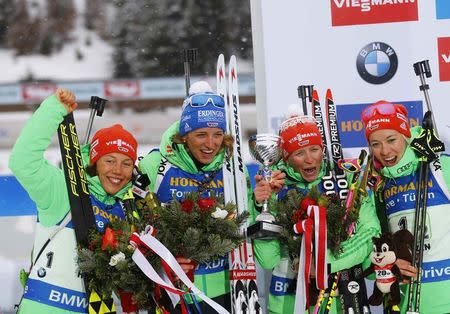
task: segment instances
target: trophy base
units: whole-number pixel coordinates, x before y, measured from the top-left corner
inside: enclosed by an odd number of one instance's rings
[[[277,238],[282,230],[282,227],[276,224],[270,222],[264,221],[258,221],[252,225],[247,228],[247,236],[252,239],[272,239]]]

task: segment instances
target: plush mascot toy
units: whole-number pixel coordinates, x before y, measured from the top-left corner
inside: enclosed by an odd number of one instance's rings
[[[370,257],[372,263],[370,267],[364,271],[364,277],[374,272],[376,277],[372,296],[369,299],[369,304],[373,306],[380,305],[383,301],[383,295],[389,294],[388,304],[391,309],[391,313],[399,311],[400,295],[400,291],[399,284],[403,279],[399,269],[395,264],[398,257],[406,260],[411,261],[411,251],[413,236],[408,230],[400,230],[394,234],[388,233],[384,233],[379,238],[373,237],[373,250]]]

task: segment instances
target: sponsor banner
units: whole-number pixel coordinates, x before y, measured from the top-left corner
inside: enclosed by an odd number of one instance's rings
[[[436,0],[436,18],[439,19],[450,19],[450,1],[448,0]]]
[[[185,90],[185,79],[181,78],[161,78],[157,79],[145,79],[141,81],[141,93],[143,98],[161,99],[168,98],[184,98],[186,93]],[[190,81],[194,82],[193,77]]]
[[[76,96],[77,101],[89,102],[92,96],[104,97],[104,91],[103,82],[97,81],[99,82],[80,82],[64,83],[58,84],[58,87],[68,89],[72,91]]]
[[[438,50],[439,70],[439,75],[440,81],[450,81],[450,37],[440,37],[442,38],[438,38]],[[449,2],[449,11],[450,9],[450,0]]]
[[[360,104],[340,104],[336,106],[338,121],[338,128],[343,148],[354,148],[367,147],[367,143],[364,134],[363,124],[360,116],[363,109],[373,103],[364,103]],[[423,117],[423,112],[422,101],[394,101],[393,103],[403,104],[408,109],[408,116],[410,127],[420,125]],[[270,125],[273,130],[278,130],[279,126],[286,117],[280,116],[271,117]]]
[[[357,147],[366,147],[367,143],[364,134],[364,130],[360,115],[363,109],[373,103],[366,103],[362,104],[349,104],[337,105],[338,126],[342,145],[346,148]],[[423,114],[422,101],[395,101],[395,103],[404,105],[408,111],[408,117],[410,126],[420,125],[422,120]]]
[[[55,84],[51,83],[35,83],[31,84],[22,84],[21,89],[22,87],[22,94],[23,102],[28,103],[39,103],[47,97],[53,93],[54,93],[57,88]]]
[[[104,87],[104,93],[106,98],[115,99],[131,99],[140,98],[140,86],[139,81],[135,80],[123,80],[119,81],[109,81],[105,82]]]
[[[13,104],[18,103],[22,101],[22,96],[21,89],[20,85],[2,85],[4,86],[0,86],[0,104]]]
[[[35,203],[31,200],[28,194],[20,184],[14,176],[0,176],[1,185],[0,192],[0,216],[15,216],[36,215],[37,211]]]
[[[342,26],[366,24],[372,24],[398,22],[411,21],[418,21],[418,0],[330,0],[331,8],[332,26]]]

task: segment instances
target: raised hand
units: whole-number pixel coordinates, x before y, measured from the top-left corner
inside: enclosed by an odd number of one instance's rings
[[[70,91],[70,90],[58,88],[55,94],[59,101],[64,105],[67,110],[68,115],[69,114],[74,111],[77,107],[76,98],[73,92]]]

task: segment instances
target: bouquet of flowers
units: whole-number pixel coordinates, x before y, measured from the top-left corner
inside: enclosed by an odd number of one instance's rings
[[[155,237],[166,246],[169,251],[175,256],[180,256],[191,259],[197,263],[202,263],[219,258],[231,251],[244,240],[243,235],[240,234],[239,227],[245,220],[248,216],[248,213],[236,214],[236,206],[231,203],[224,204],[223,197],[217,197],[212,191],[209,197],[203,197],[197,192],[191,192],[185,194],[184,198],[181,202],[174,198],[170,203],[157,207],[152,210],[147,210],[146,205],[148,201],[138,202],[138,208],[140,208],[142,213],[142,221],[154,227],[156,231]]]
[[[148,309],[153,305],[149,302],[152,300],[151,294],[154,289],[154,285],[142,272],[137,266],[132,259],[134,247],[130,245],[129,241],[132,234],[137,228],[136,223],[138,223],[138,219],[129,219],[125,220],[113,220],[106,228],[103,234],[96,229],[91,231],[89,237],[89,246],[86,248],[78,247],[78,263],[80,272],[86,276],[89,290],[94,291],[103,296],[108,297],[114,292],[121,298],[123,308],[131,306],[135,312],[138,309]],[[160,262],[156,255],[149,252],[146,257],[153,266],[157,268]],[[136,217],[138,213],[133,213]],[[124,302],[132,304],[124,304]]]
[[[327,230],[327,244],[335,256],[341,252],[340,244],[348,238],[347,231],[350,225],[356,222],[358,218],[358,211],[349,211],[345,219],[344,218],[346,214],[345,206],[341,205],[341,202],[336,194],[330,195],[321,195],[315,186],[306,195],[296,189],[291,189],[283,199],[279,200],[272,204],[277,212],[276,219],[276,223],[284,227],[279,238],[281,243],[286,245],[291,259],[293,260],[298,257],[301,241],[301,236],[295,233],[293,229],[294,225],[307,217],[307,209],[309,205],[318,205],[326,208]]]

